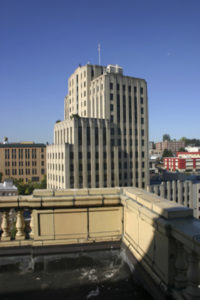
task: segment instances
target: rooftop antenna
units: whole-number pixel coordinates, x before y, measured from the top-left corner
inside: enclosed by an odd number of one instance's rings
[[[101,65],[101,57],[100,56],[101,46],[99,42],[98,47],[98,55],[99,61],[99,65]]]

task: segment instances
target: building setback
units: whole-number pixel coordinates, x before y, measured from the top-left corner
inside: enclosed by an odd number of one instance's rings
[[[46,173],[46,144],[24,143],[7,143],[5,144],[0,144],[0,171],[3,175],[2,180],[10,178],[15,179],[21,179],[25,182],[32,181],[39,182],[43,178]]]
[[[85,65],[76,69],[70,77],[68,81],[69,92],[65,99],[65,120],[61,122],[56,122],[54,129],[54,144],[47,146],[47,187],[51,189],[76,188],[122,186],[133,186],[145,188],[149,182],[148,163],[148,116],[147,93],[147,85],[145,80],[127,76],[123,76],[123,71],[121,67],[109,65],[108,67],[93,65]]]

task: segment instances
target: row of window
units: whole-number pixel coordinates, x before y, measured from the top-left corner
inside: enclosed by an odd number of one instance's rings
[[[135,85],[134,87],[130,85],[126,86],[124,83],[122,86],[122,91],[125,92],[126,90],[127,89],[130,94],[133,88],[134,93],[137,93],[137,88]],[[114,89],[114,85],[111,81],[110,83],[110,90],[113,90]],[[117,91],[121,90],[120,89],[120,84],[118,83],[117,82],[116,87]],[[144,90],[143,87],[140,87],[140,94],[143,94]]]
[[[48,153],[47,155],[49,160],[50,159],[55,159],[53,158],[58,159],[63,159],[64,157],[64,153],[62,152],[61,154],[60,152],[58,153],[53,154],[55,153]]]
[[[25,175],[23,174],[30,175],[32,172],[32,175],[36,175],[37,173],[37,169],[15,169],[9,170],[11,169],[6,169],[5,171],[5,175],[8,176],[13,175],[17,175],[18,172],[18,175]],[[45,174],[45,169],[42,168],[41,170],[41,174]]]
[[[34,149],[22,149],[18,148],[20,149],[5,149],[4,155],[5,153],[5,159],[10,159],[11,156],[13,160],[17,158],[17,153],[18,151],[18,159],[23,159],[23,157],[30,159],[30,155],[32,158],[32,159],[36,159],[37,157],[37,149],[33,148]],[[41,153],[44,153],[44,148],[41,148]],[[41,154],[41,158],[44,158],[44,154]]]
[[[17,162],[16,161],[12,161],[12,163],[9,161],[5,161],[5,167],[11,167],[9,166],[15,167],[17,166]],[[31,164],[31,162],[30,161],[22,162],[24,161],[19,161],[18,164],[18,166],[23,166],[21,167],[26,166],[30,166]],[[37,161],[32,161],[32,166],[37,166]],[[45,165],[44,161],[41,161],[41,165],[43,166]]]
[[[127,158],[128,157],[133,158],[133,151],[131,150],[129,154],[125,151],[119,151],[118,153],[118,157],[119,159],[123,158]],[[70,160],[73,160],[74,158],[74,152],[70,151]],[[79,152],[78,154],[78,158],[81,159],[83,158],[83,156],[82,152]],[[87,159],[91,159],[91,152],[88,151],[87,154]],[[107,152],[103,151],[103,159],[106,159],[107,157]],[[141,157],[144,158],[145,158],[145,153],[143,150],[141,153]],[[95,158],[98,159],[99,157],[99,153],[97,152],[95,152]],[[114,158],[114,151],[111,151],[111,158]],[[138,158],[138,151],[135,151],[135,158]]]
[[[64,165],[62,164],[63,165],[57,164],[59,165],[55,164],[48,164],[48,169],[51,170],[55,170],[62,171],[60,170],[64,171]]]
[[[63,188],[59,185],[49,184],[48,187],[50,189],[60,189]],[[135,183],[131,181],[129,184],[132,186],[133,185],[137,187],[139,187],[139,184],[137,180]],[[127,183],[122,181],[121,183],[120,181],[120,186],[128,186]],[[107,187],[107,181],[104,181],[103,187]],[[113,180],[111,183],[111,187],[115,187],[115,184]],[[70,185],[70,188],[74,188],[74,184],[72,182]],[[83,188],[83,184],[81,183],[79,183],[79,188]],[[142,188],[145,188],[145,184],[146,183],[142,182]],[[88,185],[89,188],[91,188],[91,182],[89,182]],[[96,183],[95,187],[99,187],[99,183]]]

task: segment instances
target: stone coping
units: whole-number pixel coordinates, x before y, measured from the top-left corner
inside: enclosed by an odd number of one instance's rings
[[[69,207],[86,207],[99,206],[122,205],[134,205],[135,202],[140,205],[155,213],[159,216],[165,219],[189,218],[193,218],[193,210],[172,201],[170,201],[141,189],[132,187],[125,187],[123,188],[118,187],[114,188],[101,188],[81,189],[53,190],[34,190],[33,195],[29,196],[4,196],[0,197],[0,208],[26,208]]]

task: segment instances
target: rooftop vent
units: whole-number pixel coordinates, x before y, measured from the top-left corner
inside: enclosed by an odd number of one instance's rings
[[[123,74],[123,70],[122,67],[121,67],[117,65],[108,65],[106,70],[108,74],[109,73],[117,73],[122,75]]]

